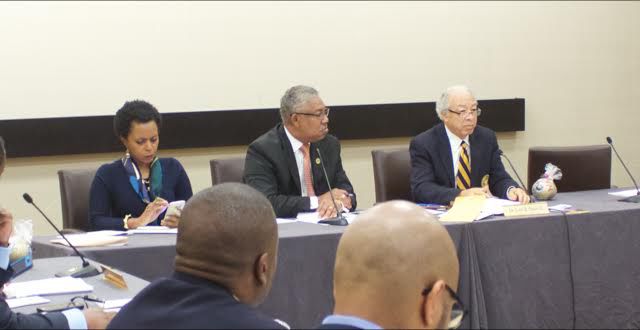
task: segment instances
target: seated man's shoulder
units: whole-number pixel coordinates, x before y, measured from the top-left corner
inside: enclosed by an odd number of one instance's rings
[[[420,133],[414,137],[411,141],[411,146],[417,143],[423,145],[434,144],[439,141],[437,138],[441,131],[444,132],[444,128],[443,124],[439,124],[433,127],[432,127],[427,130]]]
[[[323,139],[317,142],[316,143],[320,145],[335,146],[340,145],[340,143],[337,137],[333,135],[329,134],[327,134]]]
[[[119,312],[111,323],[109,328],[124,328],[142,326],[163,326],[167,328],[176,328],[180,327],[191,328],[207,327],[212,328],[282,328],[276,321],[248,306],[237,301],[222,288],[205,284],[204,281],[192,282],[174,278],[165,278],[154,281],[137,295]],[[167,300],[166,297],[173,297]]]
[[[278,126],[277,126],[273,128],[264,133],[254,140],[250,145],[251,146],[258,147],[262,147],[271,146],[275,144],[279,144],[280,143],[280,139],[278,133]]]
[[[482,138],[494,138],[495,136],[496,135],[494,131],[489,128],[483,126],[477,125],[473,133],[474,136]]]

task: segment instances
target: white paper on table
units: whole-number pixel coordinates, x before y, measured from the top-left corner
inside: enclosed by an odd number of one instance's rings
[[[130,234],[177,234],[178,230],[177,228],[171,228],[164,226],[143,226],[135,229],[132,229],[127,232]]]
[[[51,300],[38,296],[30,296],[32,297],[27,297],[7,299],[6,300],[7,303],[10,308],[17,308],[25,306],[36,305],[40,304],[49,303],[50,301]]]
[[[76,237],[93,237],[114,236],[120,236],[127,235],[127,231],[105,230],[101,230],[99,231],[93,231],[84,233],[72,234],[65,235],[68,239]],[[63,237],[59,235],[55,238],[61,239]]]
[[[66,236],[69,241],[76,247],[88,247],[111,246],[122,246],[126,244],[128,239],[126,235],[122,236],[92,235],[87,233],[85,234],[78,234]],[[50,240],[51,243],[59,244],[69,246],[66,240],[62,238],[59,238]]]
[[[319,221],[324,219],[320,218],[320,217],[318,212],[301,212],[297,214],[296,220],[302,222],[318,224]],[[346,211],[342,214],[350,225],[352,222],[357,215],[347,211]]]
[[[447,212],[442,210],[425,209],[426,212],[430,214],[434,215],[438,217],[441,216]]]
[[[634,189],[630,190],[629,190],[614,192],[610,192],[607,194],[620,197],[629,197],[638,195],[638,191]]]
[[[11,282],[5,287],[4,292],[8,298],[17,298],[41,295],[48,295],[72,293],[87,292],[93,291],[93,287],[80,278],[64,277],[57,278],[53,278],[22,282]]]
[[[493,197],[491,198],[487,198],[484,205],[482,210],[475,220],[480,220],[488,217],[493,215],[497,215],[504,214],[503,206],[519,205],[520,202],[503,199]]]
[[[551,206],[550,205],[549,210],[564,211],[572,207],[572,205],[566,204],[556,204],[558,205]]]
[[[276,219],[277,224],[281,224],[294,223],[298,221],[295,219],[277,218]]]
[[[124,306],[131,301],[132,298],[123,298],[125,299],[121,299],[107,300],[103,303],[98,304],[100,307],[107,310],[112,309],[120,308]]]

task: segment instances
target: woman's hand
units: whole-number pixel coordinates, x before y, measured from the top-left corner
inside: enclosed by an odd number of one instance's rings
[[[136,218],[130,218],[128,224],[130,229],[134,229],[141,226],[145,226],[156,219],[166,209],[168,205],[167,201],[161,198],[156,198],[153,202],[149,203],[142,214]]]

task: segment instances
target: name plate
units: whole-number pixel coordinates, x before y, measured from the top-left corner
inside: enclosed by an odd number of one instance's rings
[[[503,206],[504,215],[508,217],[509,216],[521,216],[532,215],[549,214],[549,210],[547,202],[539,202],[530,204],[507,206]]]
[[[115,270],[103,265],[101,265],[102,271],[104,276],[104,280],[113,285],[119,288],[123,289],[127,289],[127,284],[122,274],[119,273],[115,271]]]

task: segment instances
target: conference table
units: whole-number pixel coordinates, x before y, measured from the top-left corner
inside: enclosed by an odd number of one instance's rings
[[[49,295],[44,297],[50,300],[49,304],[66,303],[70,302],[70,298],[90,294],[104,300],[126,299],[131,298],[150,283],[127,273],[122,272],[121,274],[128,288],[120,288],[115,286],[104,280],[102,275],[89,277],[82,279],[88,284],[93,286],[93,291],[85,293],[65,294]],[[33,268],[30,269],[14,278],[11,282],[23,282],[50,278],[54,278],[56,272],[78,266],[82,263],[78,257],[74,256],[72,257],[63,257],[40,259],[33,260]],[[13,309],[14,311],[24,313],[34,313],[39,305],[32,305]],[[90,262],[95,264],[95,260]]]
[[[458,292],[468,312],[462,327],[476,329],[495,328],[640,328],[640,263],[636,259],[640,251],[640,205],[620,202],[606,190],[589,191],[558,194],[548,205],[567,204],[589,212],[572,214],[555,212],[545,215],[514,217],[495,216],[470,223],[444,223],[456,246],[460,264],[460,276]],[[346,228],[296,222],[279,225],[279,244],[278,267],[272,290],[259,310],[285,321],[293,327],[315,327],[333,310],[332,273],[338,240]],[[172,274],[176,235],[131,235],[126,246],[114,247],[82,248],[82,252],[88,257],[149,281]],[[53,236],[34,237],[33,244],[35,258],[72,255],[72,249],[48,242]]]

